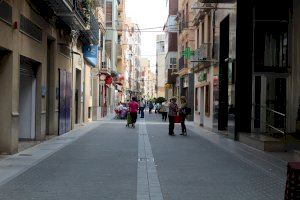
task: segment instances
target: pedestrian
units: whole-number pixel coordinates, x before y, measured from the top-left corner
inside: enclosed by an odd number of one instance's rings
[[[155,106],[155,113],[159,113],[159,110],[161,106],[159,103],[156,103]]]
[[[137,101],[136,97],[132,97],[132,101],[129,104],[129,110],[132,121],[132,126],[134,129],[135,125],[137,118],[137,114],[139,106],[137,102]]]
[[[141,112],[140,104],[140,100],[138,100],[139,107],[138,110],[138,114],[142,113]]]
[[[175,135],[174,132],[174,124],[175,126],[174,122],[175,124],[174,120],[176,119],[174,119],[177,114],[178,110],[178,107],[176,103],[176,98],[174,97],[172,98],[171,98],[169,106],[169,117],[168,115],[169,119],[169,135],[175,136],[173,135]]]
[[[166,102],[167,101],[163,102],[161,106],[159,111],[162,115],[162,121],[166,121],[167,119],[167,107]]]
[[[149,103],[149,114],[151,114],[152,110],[154,107],[153,103],[152,102],[151,100]]]
[[[180,135],[186,136],[187,134],[185,122],[186,117],[188,113],[187,102],[185,96],[181,96],[180,100],[181,106],[179,110],[179,114],[181,118],[181,125],[182,133]]]
[[[142,98],[140,101],[139,107],[140,109],[140,115],[141,113],[140,118],[144,118],[144,114],[145,104],[145,100]]]

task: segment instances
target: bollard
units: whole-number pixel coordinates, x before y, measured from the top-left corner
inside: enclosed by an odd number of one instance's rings
[[[287,176],[285,192],[285,200],[300,200],[300,162],[289,162],[287,166]]]

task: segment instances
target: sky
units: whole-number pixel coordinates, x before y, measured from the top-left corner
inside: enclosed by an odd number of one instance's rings
[[[140,29],[147,28],[158,27],[163,27],[167,19],[168,14],[168,10],[166,0],[126,0],[126,17],[131,18],[131,21],[139,25]],[[156,52],[156,35],[165,33],[161,32],[146,32],[141,29],[141,51],[142,57],[148,58],[150,61],[152,69],[153,70],[155,69],[156,57],[155,58]],[[162,31],[162,28],[152,29],[146,31]]]

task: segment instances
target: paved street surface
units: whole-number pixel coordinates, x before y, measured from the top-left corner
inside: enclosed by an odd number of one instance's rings
[[[0,161],[0,200],[27,200],[31,199],[52,200],[97,200],[101,199],[108,200],[151,200],[200,200],[218,199],[227,200],[241,200],[245,199],[254,200],[282,200],[285,186],[286,162],[265,152],[260,151],[189,124],[187,137],[179,136],[180,128],[177,124],[175,128],[176,136],[168,136],[168,123],[161,122],[160,115],[147,114],[144,121],[140,119],[135,129],[125,127],[125,121],[119,120],[108,120],[87,125],[60,137],[54,138],[33,148],[7,159]]]

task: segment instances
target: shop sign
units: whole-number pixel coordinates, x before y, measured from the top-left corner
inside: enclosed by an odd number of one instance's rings
[[[199,82],[203,82],[207,81],[207,73],[201,72],[199,75],[198,80]]]
[[[107,76],[105,80],[105,82],[107,85],[111,85],[113,81],[113,80],[112,76]]]
[[[90,45],[86,46],[83,46],[83,57],[95,68],[98,63],[98,45]]]

